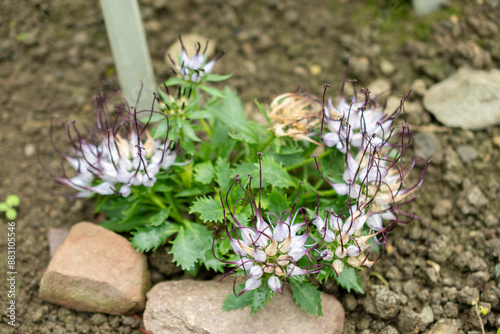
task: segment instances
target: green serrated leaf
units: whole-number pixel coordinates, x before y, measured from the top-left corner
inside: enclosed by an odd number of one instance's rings
[[[229,164],[221,158],[219,157],[217,160],[215,169],[216,179],[217,183],[222,191],[225,192],[227,191],[232,181],[231,178],[231,172]]]
[[[321,292],[317,290],[317,288],[307,281],[299,282],[293,279],[290,279],[290,284],[292,289],[293,297],[297,303],[302,309],[310,314],[318,317],[323,316],[321,300]]]
[[[345,267],[342,271],[338,276],[338,278],[335,274],[331,275],[336,279],[337,283],[349,292],[352,290],[354,290],[359,293],[363,294],[365,293],[359,277],[354,269],[349,267]]]
[[[278,217],[286,210],[290,209],[286,195],[275,188],[274,187],[270,193],[269,192],[267,197],[268,205],[268,211],[272,212],[278,216]]]
[[[16,195],[9,195],[6,199],[5,203],[9,206],[12,207],[18,206],[20,202],[20,200],[18,196]]]
[[[209,198],[203,197],[199,198],[191,205],[189,213],[200,213],[200,219],[206,222],[221,222],[223,219],[223,212],[222,207],[220,201],[213,199],[215,198]]]
[[[251,306],[251,314],[252,316],[258,311],[263,308],[263,306],[267,304],[269,297],[272,297],[272,290],[269,289],[266,284],[266,286],[261,286],[257,289],[255,290]]]
[[[194,167],[195,176],[195,180],[200,183],[203,184],[208,184],[213,180],[214,176],[214,168],[211,162],[209,161],[205,161],[205,162],[198,164]]]
[[[17,217],[17,212],[16,210],[12,208],[8,208],[5,213],[7,219],[12,220],[16,219]]]
[[[255,290],[251,290],[244,293],[240,296],[236,297],[234,293],[232,292],[226,296],[222,308],[223,311],[230,311],[244,308],[251,305],[252,303]],[[237,294],[243,290],[245,286],[244,284],[239,284],[235,289]]]
[[[169,216],[170,208],[168,208],[163,210],[162,210],[149,218],[148,220],[148,224],[152,226],[159,226],[165,222],[165,221]]]
[[[155,250],[160,246],[166,242],[169,237],[178,231],[179,225],[170,222],[166,222],[161,225],[157,226],[149,226],[144,228],[138,229],[138,231],[132,233],[133,237],[131,239],[132,246],[136,249],[143,252]]]
[[[294,181],[283,166],[275,162],[272,158],[264,157],[262,160],[262,177],[267,183],[272,185],[278,188],[286,188],[295,185]]]
[[[173,254],[173,258],[177,265],[181,266],[183,270],[188,270],[194,266],[207,250],[211,248],[213,234],[203,226],[195,223],[187,223],[179,227],[176,239],[172,242],[173,246],[170,253]]]

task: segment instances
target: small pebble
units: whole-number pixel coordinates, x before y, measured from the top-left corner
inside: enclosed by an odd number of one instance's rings
[[[395,68],[393,64],[389,61],[385,59],[384,59],[380,62],[380,66],[381,72],[385,75],[389,75],[393,73],[394,73]]]
[[[322,74],[322,69],[319,65],[315,64],[311,66],[309,70],[310,70],[311,75],[316,76],[318,76]]]
[[[33,156],[35,154],[36,150],[36,149],[35,145],[30,143],[31,144],[27,144],[24,148],[24,153],[25,157],[29,158]]]
[[[461,160],[465,163],[469,163],[477,159],[478,154],[476,150],[473,146],[469,145],[462,145],[457,148],[457,152],[460,157]]]
[[[103,325],[107,320],[107,317],[104,315],[100,313],[94,313],[90,319],[91,324],[97,326]]]

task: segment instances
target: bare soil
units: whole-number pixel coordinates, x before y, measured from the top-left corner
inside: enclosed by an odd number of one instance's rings
[[[351,74],[363,87],[378,79],[388,79],[394,96],[406,94],[418,78],[428,86],[446,77],[463,64],[482,70],[500,66],[499,3],[493,0],[452,0],[440,11],[418,20],[412,13],[408,1],[338,1],[300,0],[282,1],[216,0],[141,0],[140,4],[158,82],[167,77],[170,67],[164,60],[164,53],[180,34],[197,33],[217,41],[217,51],[228,51],[214,71],[218,73],[234,73],[228,84],[239,92],[248,110],[254,110],[253,99],[267,104],[277,95],[303,87],[312,94],[321,94],[323,82],[332,84],[331,97],[339,91],[347,54],[351,60]],[[37,153],[48,169],[59,170],[59,157],[51,147],[49,132],[51,116],[57,115],[64,121],[92,122],[94,118],[92,96],[100,91],[104,80],[113,88],[117,82],[102,16],[98,2],[49,0],[3,1],[0,5],[0,169],[0,201],[15,193],[21,198],[16,226],[17,260],[16,328],[6,324],[6,283],[0,287],[0,333],[140,333],[141,317],[121,317],[72,311],[40,300],[37,295],[40,279],[50,259],[47,237],[48,228],[68,228],[80,221],[95,221],[90,200],[70,200],[63,196],[65,192],[38,164]],[[394,231],[387,253],[375,267],[362,274],[367,294],[349,293],[330,284],[322,287],[342,300],[346,311],[345,333],[395,333],[425,332],[444,319],[455,325],[461,333],[480,333],[481,322],[488,333],[495,333],[500,324],[500,283],[494,274],[500,255],[499,197],[500,127],[494,126],[475,132],[442,127],[421,105],[422,96],[417,89],[410,98],[414,108],[408,113],[420,147],[435,152],[417,202],[411,208],[429,223],[429,237],[425,223],[417,221]],[[0,223],[0,281],[6,282],[7,254],[7,220],[2,216]],[[480,320],[471,302],[475,299],[490,311]],[[394,309],[394,316],[381,312],[388,308]]]

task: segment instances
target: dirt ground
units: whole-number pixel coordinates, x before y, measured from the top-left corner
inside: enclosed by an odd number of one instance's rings
[[[335,96],[340,88],[347,54],[351,60],[350,76],[365,86],[378,79],[387,79],[396,98],[406,93],[418,79],[427,86],[445,78],[463,64],[479,69],[500,68],[499,2],[495,0],[450,0],[442,10],[420,19],[412,15],[409,1],[246,0],[141,0],[140,4],[158,82],[167,77],[169,66],[164,60],[164,53],[180,34],[197,33],[217,41],[217,51],[228,51],[213,72],[234,74],[228,84],[239,92],[248,109],[252,111],[254,98],[266,104],[279,94],[304,86],[311,94],[320,94],[324,82],[332,84],[329,96]],[[36,150],[48,169],[59,170],[59,158],[50,145],[49,131],[50,117],[58,114],[62,120],[94,121],[92,96],[100,91],[104,80],[113,88],[118,83],[98,1],[26,0],[0,2],[0,201],[10,194],[18,194],[21,200],[16,226],[17,263],[16,326],[14,330],[6,322],[7,291],[5,283],[0,289],[0,333],[140,333],[140,317],[119,317],[73,311],[44,302],[37,297],[40,279],[50,259],[46,234],[49,228],[68,228],[80,221],[95,221],[91,201],[65,199],[64,192],[38,164]],[[425,224],[418,222],[398,228],[393,234],[387,254],[373,269],[362,274],[367,294],[348,293],[329,284],[322,287],[342,301],[346,310],[345,333],[396,333],[425,332],[444,319],[455,325],[461,333],[480,333],[482,322],[487,333],[495,333],[500,326],[500,283],[494,274],[500,255],[500,228],[498,221],[500,190],[500,126],[474,132],[442,127],[422,106],[421,88],[410,97],[412,107],[409,116],[421,150],[435,153],[419,198],[413,207],[429,224],[429,239]],[[7,282],[7,222],[3,215],[0,220],[0,282]],[[475,299],[489,311],[480,321],[472,303]]]

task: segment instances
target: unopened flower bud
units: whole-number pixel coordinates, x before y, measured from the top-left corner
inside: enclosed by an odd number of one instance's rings
[[[278,262],[277,260],[278,265],[284,266],[289,264],[289,262],[293,258],[285,254],[283,254],[278,257]]]
[[[335,255],[340,258],[344,258],[347,254],[347,252],[346,247],[338,246],[340,247],[337,247],[335,251]]]
[[[147,139],[146,140],[144,144],[145,154],[144,154],[146,158],[151,158],[154,152],[154,149],[155,143],[149,132],[146,132]]]
[[[326,250],[322,252],[321,255],[323,259],[323,260],[327,261],[331,261],[333,258],[333,252],[330,250]]]
[[[271,244],[265,249],[265,253],[269,256],[275,256],[277,253],[277,247],[278,245],[276,241],[274,240],[272,240]]]
[[[257,265],[253,266],[252,267],[248,275],[249,277],[254,278],[259,278],[263,275],[263,271],[261,267]]]
[[[263,268],[263,271],[266,273],[272,273],[274,270],[274,265],[270,264],[265,264]]]
[[[281,282],[279,278],[275,276],[271,276],[268,280],[268,284],[270,289],[274,291],[279,291],[281,287]]]
[[[334,261],[332,265],[333,267],[333,268],[337,274],[340,274],[340,271],[341,273],[344,267],[344,262],[338,259]]]
[[[279,246],[279,251],[283,253],[287,253],[289,251],[292,241],[292,239],[289,235]]]
[[[278,267],[275,267],[275,274],[279,276],[285,276],[286,274],[284,270],[280,267],[276,266]]]
[[[360,266],[361,266],[361,260],[360,262],[357,258],[353,257],[349,257],[347,260],[347,263],[351,266],[356,268]]]

